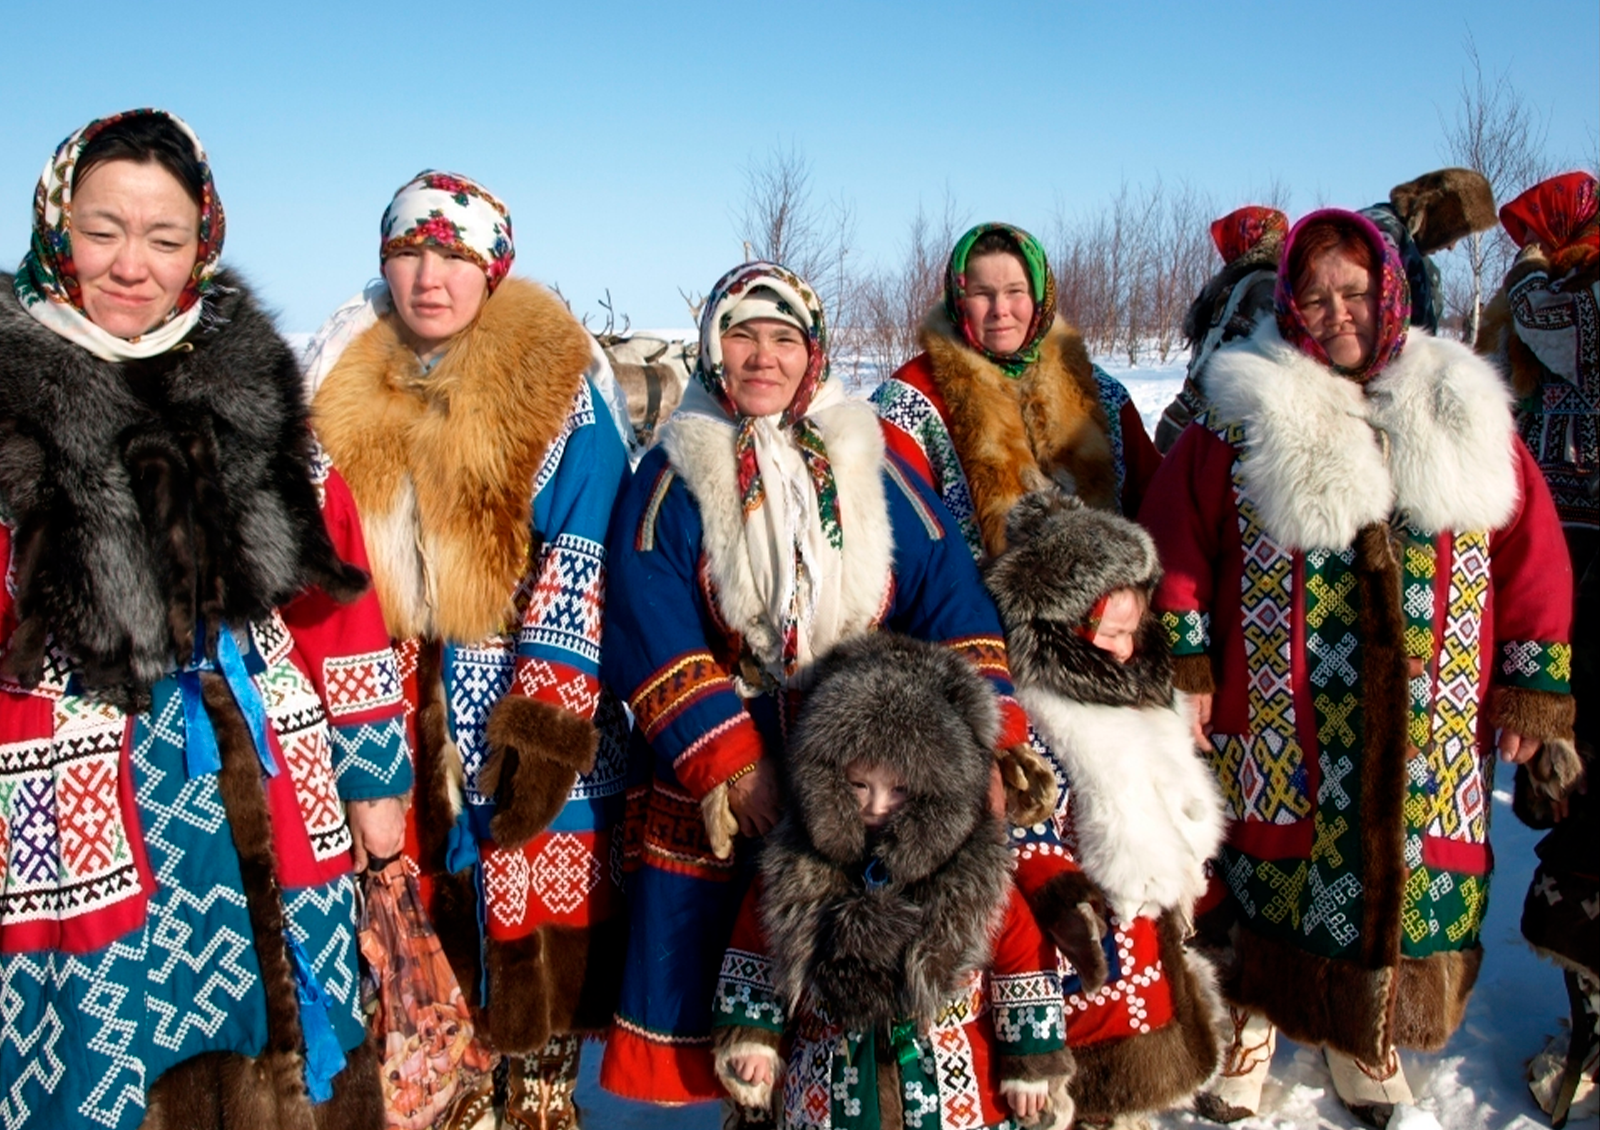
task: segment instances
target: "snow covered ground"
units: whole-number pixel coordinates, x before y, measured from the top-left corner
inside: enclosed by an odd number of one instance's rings
[[[1538,1130],[1549,1125],[1521,1081],[1525,1064],[1562,1025],[1568,1009],[1559,971],[1535,957],[1518,932],[1522,903],[1535,862],[1532,848],[1539,836],[1522,826],[1510,812],[1510,773],[1503,773],[1495,797],[1493,821],[1496,868],[1483,940],[1486,951],[1482,974],[1464,1022],[1446,1049],[1438,1055],[1401,1054],[1405,1070],[1417,1099],[1416,1109],[1399,1111],[1390,1126],[1397,1130]],[[1286,1040],[1280,1042],[1260,1116],[1238,1124],[1241,1130],[1332,1130],[1359,1126],[1336,1099],[1321,1053]],[[715,1103],[666,1110],[617,1099],[600,1091],[597,1082],[600,1048],[593,1044],[587,1049],[579,1097],[590,1130],[718,1130],[721,1110]],[[1098,363],[1126,385],[1150,432],[1181,384],[1185,367],[1182,359],[1160,367],[1130,367],[1125,359],[1101,358]],[[1187,1112],[1174,1112],[1153,1120],[1161,1129],[1214,1126]],[[1596,1119],[1569,1122],[1574,1128],[1595,1127]]]

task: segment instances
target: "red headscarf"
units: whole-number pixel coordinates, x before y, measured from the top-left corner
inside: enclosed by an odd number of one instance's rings
[[[1286,236],[1274,297],[1277,325],[1284,339],[1311,358],[1362,383],[1379,373],[1403,348],[1410,320],[1410,298],[1406,275],[1398,251],[1369,219],[1355,212],[1339,209],[1323,209],[1304,216]],[[1348,369],[1333,365],[1320,343],[1309,333],[1295,299],[1293,280],[1297,239],[1309,225],[1329,222],[1355,233],[1371,248],[1378,290],[1377,326],[1372,356],[1360,368]]]
[[[1274,238],[1281,240],[1286,237],[1289,225],[1286,214],[1275,208],[1251,205],[1242,207],[1213,222],[1209,228],[1213,242],[1225,263],[1231,263],[1263,242]]]
[[[1544,181],[1527,190],[1500,210],[1500,219],[1508,234],[1520,248],[1536,241],[1543,246],[1553,259],[1573,260],[1568,267],[1600,258],[1600,226],[1597,222],[1597,180],[1587,172],[1570,172]]]

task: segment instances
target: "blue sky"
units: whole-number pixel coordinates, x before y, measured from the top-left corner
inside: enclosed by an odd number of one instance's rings
[[[607,290],[638,326],[686,325],[679,289],[701,292],[742,255],[735,228],[747,167],[777,146],[805,154],[817,195],[847,198],[857,213],[857,256],[893,260],[920,201],[936,212],[949,192],[967,219],[997,218],[1044,230],[1053,214],[1096,210],[1123,182],[1187,181],[1231,208],[1277,179],[1293,191],[1293,210],[1382,199],[1391,185],[1442,164],[1440,114],[1453,115],[1470,32],[1489,75],[1503,72],[1546,122],[1550,155],[1566,167],[1593,163],[1600,131],[1600,5],[1591,0],[1460,0],[1450,3],[1102,3],[732,4],[498,3],[352,5],[285,0],[247,5],[8,4],[4,54],[14,96],[0,123],[0,263],[10,270],[26,248],[32,187],[55,144],[89,118],[138,105],[161,105],[187,118],[208,147],[230,222],[225,259],[251,277],[289,331],[308,331],[376,272],[377,221],[393,190],[425,166],[474,175],[509,204],[517,227],[517,272],[558,285],[581,313]]]

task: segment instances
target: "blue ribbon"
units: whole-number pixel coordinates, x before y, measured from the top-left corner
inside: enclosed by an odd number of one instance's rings
[[[346,1058],[335,1035],[330,1016],[333,1004],[316,980],[310,963],[298,940],[286,933],[285,937],[296,980],[299,1011],[305,1045],[305,1080],[313,1103],[327,1102],[332,1096],[332,1079],[346,1066]]]
[[[200,676],[202,671],[220,671],[249,728],[260,763],[268,777],[276,776],[279,771],[268,741],[265,705],[247,671],[236,641],[230,631],[224,628],[218,633],[217,660],[214,664],[204,654],[204,624],[197,620],[194,654],[189,664],[180,669],[177,677],[185,723],[186,770],[190,778],[220,771],[221,763],[214,729],[204,707]]]
[[[479,860],[478,842],[473,830],[469,806],[465,806],[447,833],[446,854],[446,867],[448,872],[457,873],[475,865]]]

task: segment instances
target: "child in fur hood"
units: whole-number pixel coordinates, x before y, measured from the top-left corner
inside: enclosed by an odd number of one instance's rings
[[[1070,1089],[1081,1121],[1104,1121],[1163,1109],[1186,1101],[1214,1072],[1220,1055],[1215,1026],[1221,1009],[1210,965],[1183,945],[1194,904],[1207,889],[1206,862],[1219,847],[1224,828],[1223,802],[1212,775],[1196,751],[1185,701],[1172,687],[1172,663],[1161,623],[1150,613],[1150,596],[1160,572],[1149,534],[1130,521],[1052,492],[1026,496],[1008,515],[1007,550],[988,566],[985,579],[1002,614],[1018,698],[1067,777],[1057,820],[1078,869],[1056,877],[1033,907],[1055,938],[1085,938],[1098,944],[1069,946],[1075,966],[1062,958],[1069,1040],[1079,1069]]]
[[[717,1075],[741,1107],[762,1117],[776,1113],[784,1126],[827,1128],[1065,1127],[1073,1114],[1064,1090],[1073,1065],[1064,1045],[1062,1002],[1054,955],[1013,884],[1003,827],[986,802],[998,712],[993,691],[969,665],[948,648],[878,632],[843,643],[816,666],[816,681],[784,762],[789,809],[766,841],[757,880],[743,906],[721,971],[715,1004]]]

